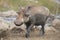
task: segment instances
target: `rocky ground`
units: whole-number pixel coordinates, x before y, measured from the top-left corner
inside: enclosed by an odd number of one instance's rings
[[[29,38],[25,38],[25,32],[17,33],[12,33],[10,32],[9,36],[3,39],[6,40],[60,40],[60,31],[59,33],[60,29],[59,31],[52,30],[48,30],[48,32],[46,29],[46,32],[44,36],[39,36],[39,30],[34,30],[36,31],[32,31]]]

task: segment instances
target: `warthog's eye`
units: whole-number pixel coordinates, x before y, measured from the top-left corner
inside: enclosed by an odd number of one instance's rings
[[[25,22],[29,21],[29,17],[24,17],[24,22]]]

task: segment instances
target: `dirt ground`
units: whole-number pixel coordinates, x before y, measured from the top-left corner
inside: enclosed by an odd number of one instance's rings
[[[39,30],[35,30],[30,33],[30,37],[29,38],[25,38],[25,32],[18,33],[14,33],[10,32],[8,37],[4,38],[4,40],[60,40],[60,29],[58,32],[51,30],[45,31],[45,35],[43,36],[39,36]]]

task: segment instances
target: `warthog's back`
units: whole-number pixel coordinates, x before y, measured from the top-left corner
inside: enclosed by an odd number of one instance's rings
[[[28,9],[27,13],[29,14],[29,12],[32,16],[33,15],[37,13],[44,14],[45,15],[49,15],[50,12],[48,8],[43,6],[33,6],[29,9]]]

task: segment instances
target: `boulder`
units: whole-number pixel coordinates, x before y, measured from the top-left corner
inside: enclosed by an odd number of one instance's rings
[[[18,14],[13,10],[7,10],[9,11],[2,12],[2,14],[0,15],[5,16],[16,16]]]
[[[54,19],[53,23],[52,21],[52,26],[60,26],[60,20],[58,19]]]
[[[5,22],[3,18],[1,16],[0,19],[0,30],[5,30],[9,29],[9,25],[6,23]]]

